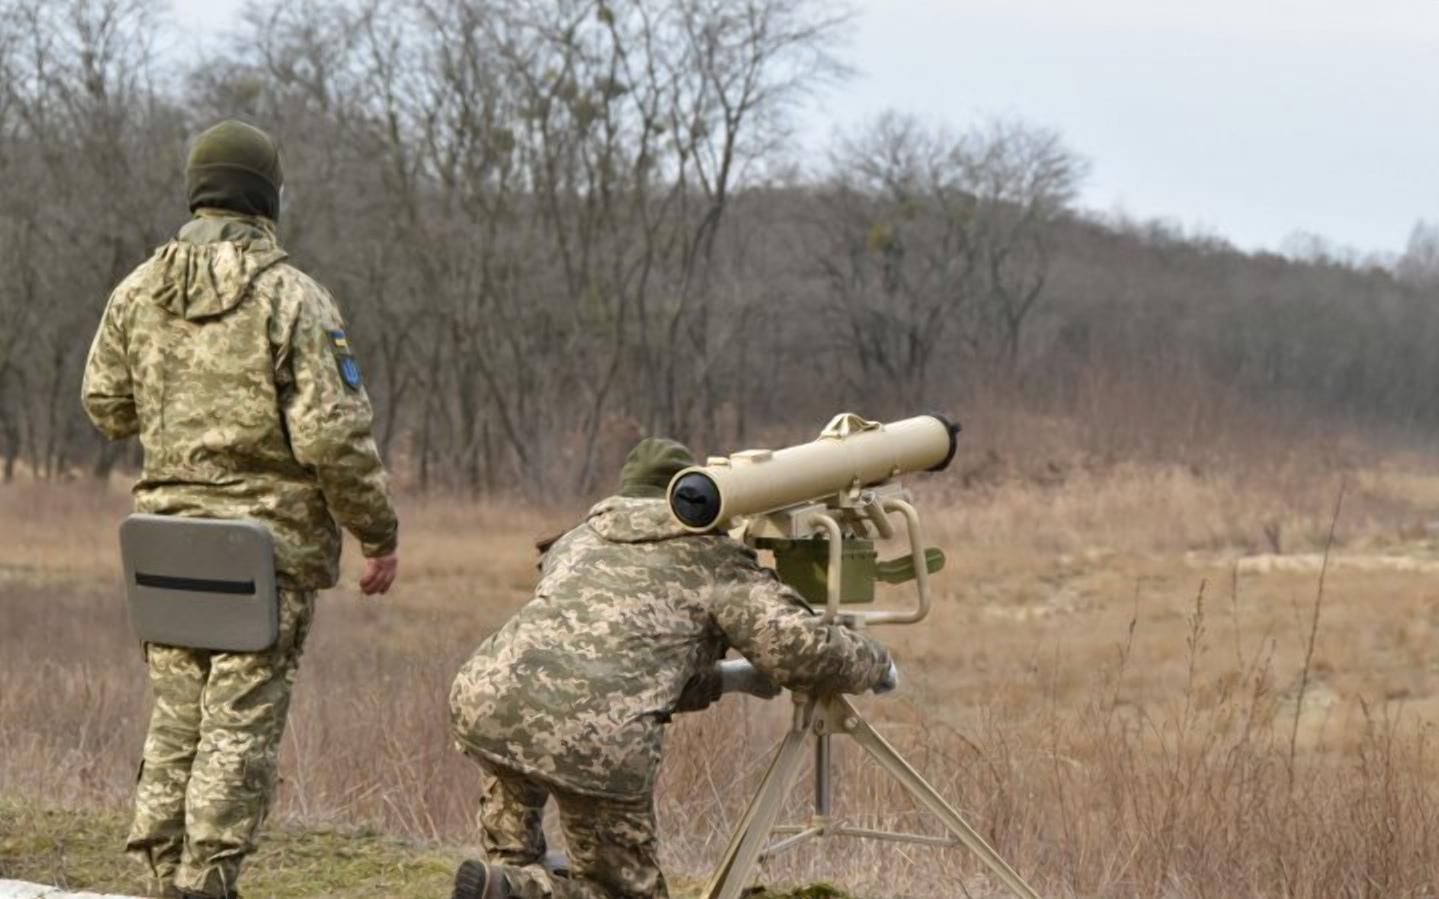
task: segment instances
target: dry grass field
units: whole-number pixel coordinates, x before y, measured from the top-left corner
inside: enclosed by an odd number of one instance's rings
[[[918,487],[933,541],[949,553],[930,622],[885,631],[905,678],[895,698],[861,698],[862,708],[1046,897],[1414,897],[1439,895],[1439,766],[1431,730],[1439,715],[1439,543],[1427,520],[1439,507],[1439,477],[1428,459],[1303,464],[1290,458],[1228,469],[1152,465],[1048,466],[1027,473],[969,458],[960,473]],[[475,773],[447,739],[445,703],[449,681],[466,654],[526,598],[534,580],[533,538],[571,522],[584,510],[407,497],[401,581],[389,598],[358,597],[352,546],[344,586],[323,596],[285,742],[277,832],[366,832],[455,855],[474,845]],[[141,655],[126,631],[113,530],[128,504],[119,487],[21,483],[0,489],[0,779],[1,872],[22,862],[26,816],[86,810],[108,820],[124,813],[149,706]],[[787,722],[788,703],[732,698],[673,727],[660,798],[666,863],[680,879],[704,876]],[[832,882],[872,899],[1000,895],[965,851],[834,841],[777,857],[763,872],[767,883]],[[858,822],[937,831],[853,752],[840,751],[839,810]],[[378,895],[357,886],[264,887],[259,880],[248,895]]]

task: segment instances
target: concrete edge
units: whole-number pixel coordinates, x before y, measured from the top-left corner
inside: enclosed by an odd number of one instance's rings
[[[138,899],[138,897],[130,897],[111,894],[102,894],[87,892],[69,892],[57,887],[12,880],[0,880],[0,899]]]

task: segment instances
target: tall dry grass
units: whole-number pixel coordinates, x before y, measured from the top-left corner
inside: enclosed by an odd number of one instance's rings
[[[1439,633],[1439,595],[1426,568],[1357,565],[1372,557],[1439,560],[1425,520],[1439,484],[1420,464],[1393,462],[1350,470],[1275,461],[1238,474],[1185,465],[1024,464],[967,459],[968,487],[939,482],[921,488],[933,538],[951,554],[929,624],[885,631],[906,676],[898,698],[860,700],[881,729],[1046,896],[1428,896],[1439,892],[1439,795],[1430,727],[1439,717],[1439,672],[1431,652]],[[525,599],[534,579],[532,537],[566,525],[580,510],[536,510],[517,504],[412,499],[404,504],[406,538],[399,592],[379,601],[355,595],[353,566],[343,587],[326,595],[303,663],[284,751],[280,816],[299,823],[371,826],[417,839],[473,843],[476,772],[450,745],[445,704],[450,679],[471,649]],[[127,630],[114,572],[113,526],[127,505],[118,491],[20,484],[0,491],[0,795],[79,807],[127,804],[148,708],[143,662]],[[682,718],[672,730],[659,799],[667,865],[677,871],[700,873],[714,861],[788,720],[788,704],[727,698],[716,710]],[[771,882],[824,878],[871,897],[994,895],[998,890],[965,851],[836,841],[778,856],[763,872]],[[840,812],[866,824],[938,833],[933,823],[849,746],[838,750]],[[1349,483],[1317,619],[1318,570],[1242,567],[1242,556],[1323,551],[1340,477]],[[804,777],[789,811],[805,815]]]

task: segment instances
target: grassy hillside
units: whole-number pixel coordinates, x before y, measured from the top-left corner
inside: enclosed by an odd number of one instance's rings
[[[1029,471],[970,457],[961,461],[970,486],[922,493],[930,538],[950,555],[935,581],[935,611],[923,627],[876,630],[895,652],[905,677],[898,696],[858,700],[864,712],[1044,896],[1105,897],[1432,895],[1439,887],[1439,776],[1431,733],[1439,718],[1438,481],[1431,460],[1362,457],[1348,467],[1274,458],[1231,470],[1127,464]],[[474,838],[477,772],[451,745],[444,702],[452,675],[474,646],[526,598],[535,580],[532,538],[566,524],[578,511],[409,497],[402,508],[408,534],[398,591],[371,601],[346,586],[324,595],[301,670],[285,744],[273,835],[247,881],[252,895],[324,895],[290,890],[366,888],[346,895],[434,895]],[[121,490],[36,485],[0,489],[0,531],[8,535],[0,567],[0,776],[6,875],[100,886],[120,871],[118,822],[130,796],[150,698],[115,583],[115,526],[128,504]],[[709,871],[788,720],[789,703],[727,698],[715,709],[674,723],[657,796],[663,863],[679,884]],[[786,885],[831,882],[861,896],[920,899],[997,895],[964,850],[836,841],[783,854],[764,867],[765,882]],[[849,747],[837,746],[837,810],[860,825],[935,832],[934,824]],[[808,779],[803,776],[785,817],[804,819]],[[36,809],[117,810],[94,817]]]

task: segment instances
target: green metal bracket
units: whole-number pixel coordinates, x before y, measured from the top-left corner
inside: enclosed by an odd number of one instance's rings
[[[900,584],[913,580],[916,575],[913,554],[879,562],[873,541],[857,538],[844,541],[842,548],[840,602],[847,604],[873,603],[875,599],[875,583]],[[756,548],[773,551],[779,578],[813,604],[822,606],[826,601],[828,590],[829,541],[821,538],[799,539],[764,538],[756,541]],[[935,573],[943,567],[946,558],[940,549],[931,547],[924,552],[928,573]]]
[[[904,583],[915,579],[916,573],[913,554],[909,554],[893,559],[881,561],[876,564],[876,576],[879,581],[892,585]],[[936,547],[930,547],[925,549],[925,558],[927,573],[934,574],[941,570],[947,560],[942,550]]]

